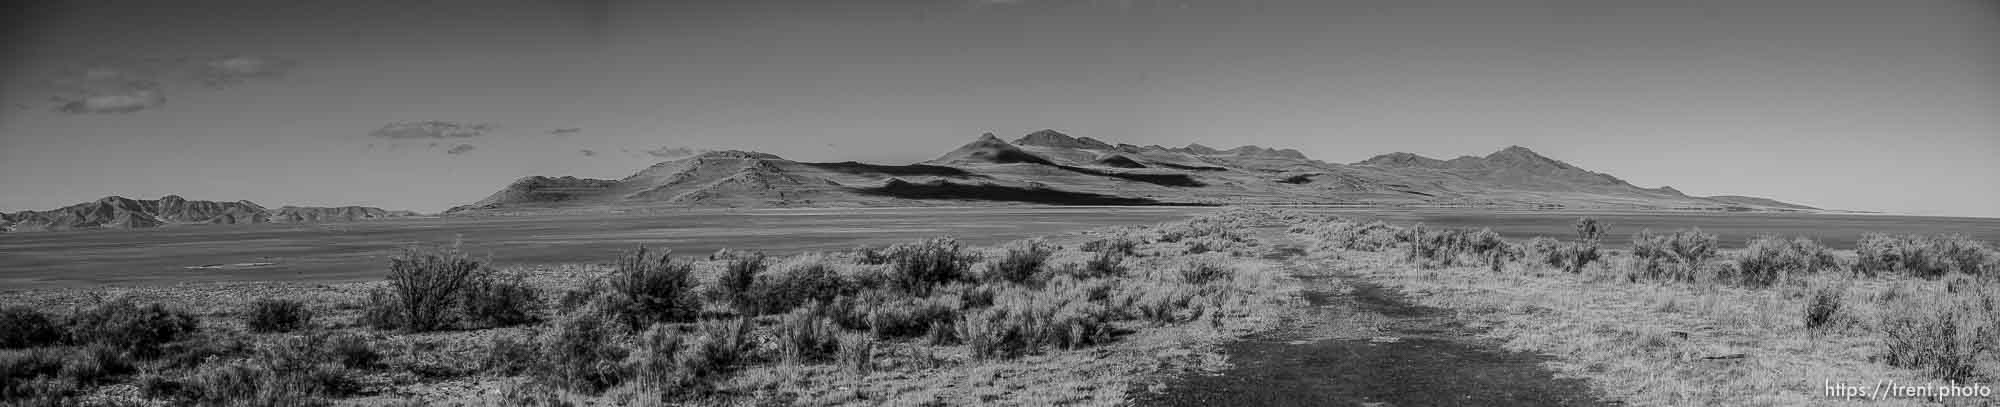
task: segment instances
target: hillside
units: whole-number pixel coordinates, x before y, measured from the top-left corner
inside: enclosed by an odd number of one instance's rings
[[[286,206],[272,211],[250,201],[223,202],[187,200],[174,194],[155,200],[139,200],[115,196],[46,211],[24,211],[12,213],[0,213],[0,232],[23,232],[92,229],[132,229],[191,224],[244,224],[340,222],[417,215],[407,211],[389,211],[377,208],[355,206],[327,208]]]
[[[480,201],[446,211],[453,214],[501,213],[576,208],[997,205],[1004,204],[1163,205],[1263,204],[1430,205],[1553,208],[1800,211],[1813,208],[1753,197],[1692,197],[1670,187],[1642,188],[1608,174],[1580,168],[1515,145],[1484,155],[1441,160],[1408,153],[1390,153],[1347,165],[1313,160],[1297,150],[1259,146],[1242,146],[1224,150],[1197,144],[1179,148],[1119,144],[1042,129],[1009,142],[989,133],[929,161],[908,165],[797,162],[770,154],[745,151],[715,151],[657,164],[619,180],[535,176],[520,179]]]

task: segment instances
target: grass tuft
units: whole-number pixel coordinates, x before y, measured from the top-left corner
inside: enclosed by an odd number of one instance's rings
[[[252,303],[249,310],[243,316],[246,327],[253,332],[288,332],[304,328],[310,325],[313,315],[304,303],[295,300],[266,298],[258,300]]]

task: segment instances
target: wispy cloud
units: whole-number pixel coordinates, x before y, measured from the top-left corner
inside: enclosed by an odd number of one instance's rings
[[[61,112],[79,114],[130,113],[148,109],[163,105],[166,101],[164,94],[157,89],[146,88],[142,89],[132,89],[116,93],[78,96],[64,100],[57,109]]]
[[[297,63],[291,60],[264,56],[234,56],[206,61],[200,68],[197,79],[209,87],[219,87],[243,82],[250,79],[279,77],[294,69]]]
[[[492,126],[487,124],[475,124],[441,121],[420,121],[418,122],[398,122],[388,124],[370,133],[370,137],[393,140],[436,139],[452,139],[482,137],[492,130]]]
[[[459,144],[446,151],[447,154],[458,155],[470,152],[476,149],[475,146],[468,144]]]
[[[570,136],[578,134],[581,132],[581,128],[562,128],[549,131],[548,134],[561,137],[564,136]]]

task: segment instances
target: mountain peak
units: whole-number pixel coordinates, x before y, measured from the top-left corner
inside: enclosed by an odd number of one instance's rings
[[[1517,145],[1511,145],[1486,156],[1489,158],[1501,156],[1526,156],[1546,158],[1528,148]]]
[[[930,162],[940,164],[991,164],[1024,163],[1053,164],[1046,159],[1023,150],[1016,146],[999,139],[990,133],[986,133],[974,141],[964,145]]]
[[[1357,163],[1359,165],[1366,165],[1392,167],[1420,167],[1435,168],[1443,165],[1444,161],[1412,153],[1402,152],[1395,152],[1378,155]]]
[[[1024,146],[1039,146],[1063,148],[1108,150],[1114,148],[1110,144],[1087,137],[1078,138],[1050,129],[1044,129],[1026,135],[1014,141],[1013,144]]]

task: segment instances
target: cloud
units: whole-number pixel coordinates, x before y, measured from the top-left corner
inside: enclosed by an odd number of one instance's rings
[[[135,89],[128,92],[80,96],[63,100],[57,110],[66,113],[81,114],[131,113],[156,107],[165,104],[165,97],[158,89]]]
[[[588,157],[593,157],[597,155],[597,152],[589,149],[581,149],[577,151],[579,151],[583,156]]]
[[[446,151],[447,154],[458,155],[470,152],[476,149],[475,146],[468,144],[459,144]]]
[[[580,133],[581,129],[579,128],[563,128],[559,129],[555,129],[548,132],[548,134],[555,136],[569,136],[574,135]]]
[[[236,56],[205,61],[199,69],[198,80],[211,87],[219,87],[243,82],[250,79],[279,77],[294,69],[298,63],[287,59],[261,56]]]
[[[59,112],[79,114],[127,113],[154,108],[165,104],[166,99],[160,84],[149,79],[147,75],[139,71],[111,66],[94,66],[52,81],[58,94],[50,97]]]
[[[488,131],[492,130],[492,126],[485,124],[474,124],[440,121],[421,121],[419,122],[397,122],[388,124],[370,133],[370,137],[394,140],[445,139],[473,138],[484,136]]]

